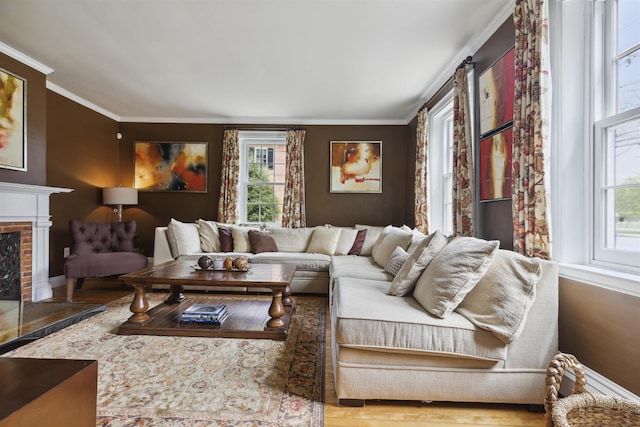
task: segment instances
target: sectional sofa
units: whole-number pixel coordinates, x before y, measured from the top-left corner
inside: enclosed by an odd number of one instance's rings
[[[293,293],[321,293],[329,296],[332,360],[336,393],[341,404],[360,405],[372,399],[542,404],[544,399],[544,378],[549,361],[557,353],[558,273],[555,263],[525,257],[499,248],[499,242],[466,237],[448,238],[437,232],[426,235],[406,227],[358,225],[351,227],[321,227],[290,229],[230,225],[201,220],[190,224],[172,220],[168,226],[156,228],[154,247],[154,265],[176,258],[196,261],[203,254],[218,257],[245,255],[254,263],[296,263],[297,269],[291,286]]]

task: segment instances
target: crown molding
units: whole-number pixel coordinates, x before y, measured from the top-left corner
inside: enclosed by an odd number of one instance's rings
[[[433,96],[437,93],[437,92],[451,77],[460,63],[461,58],[465,58],[468,56],[473,56],[482,46],[498,29],[513,12],[515,5],[515,0],[512,0],[497,14],[491,22],[477,37],[473,37],[454,57],[454,61],[444,68],[437,78],[427,87],[416,106],[416,111],[411,116],[406,118],[405,124],[409,124],[417,114],[419,108]]]
[[[402,119],[395,120],[377,120],[373,119],[369,120],[359,119],[314,119],[292,118],[239,117],[201,118],[183,118],[161,117],[134,117],[120,117],[118,122],[153,123],[177,123],[200,124],[250,125],[256,124],[265,125],[347,125],[407,125],[406,121]]]
[[[5,54],[10,57],[46,75],[50,74],[55,70],[38,61],[2,42],[0,42],[0,52]]]
[[[74,94],[52,82],[47,80],[46,84],[46,88],[54,92],[90,109],[101,114],[118,122],[121,120],[119,116],[80,97]]]

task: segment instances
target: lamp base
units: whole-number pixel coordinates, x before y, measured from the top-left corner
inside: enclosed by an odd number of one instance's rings
[[[115,209],[114,207],[114,211],[117,215],[117,220],[118,222],[122,222],[122,214],[123,208],[121,204],[119,205],[117,205]]]

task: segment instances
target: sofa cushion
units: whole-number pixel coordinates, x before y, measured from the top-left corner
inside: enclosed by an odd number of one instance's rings
[[[478,283],[488,269],[498,250],[499,241],[488,241],[471,237],[456,237],[437,254],[421,275],[415,287],[413,296],[427,311],[436,316],[444,318],[451,314],[460,303],[468,292]]]
[[[456,310],[477,326],[490,331],[505,343],[509,343],[518,338],[524,325],[529,310],[534,301],[536,293],[536,284],[541,274],[540,258],[528,258],[514,252],[500,249],[485,275],[463,300]]]
[[[251,257],[250,262],[257,264],[294,264],[297,266],[297,270],[322,271],[328,271],[331,261],[331,257],[325,254],[311,253],[272,252],[262,252]]]
[[[332,256],[329,270],[329,274],[333,279],[341,277],[357,277],[367,279],[387,281],[391,281],[393,277],[377,264],[370,257],[356,256]]]
[[[200,244],[202,251],[207,252],[221,252],[220,239],[218,228],[214,221],[208,221],[201,219],[196,221],[198,228],[200,239]]]
[[[272,233],[255,230],[249,230],[248,235],[250,243],[253,253],[257,254],[263,252],[278,252],[278,248],[271,234]]]
[[[385,229],[385,226],[374,226],[368,225],[356,224],[355,227],[357,229],[366,229],[367,231],[360,255],[367,256],[372,256],[373,248],[378,239]]]
[[[409,256],[409,254],[402,248],[398,246],[394,250],[384,266],[384,270],[393,276],[396,276]]]
[[[367,233],[367,229],[361,229],[357,230],[357,234],[353,244],[351,248],[346,255],[355,255],[359,256],[361,254],[366,237]]]
[[[410,294],[413,290],[417,281],[424,270],[438,253],[448,244],[448,239],[439,231],[437,231],[421,240],[420,244],[409,255],[406,261],[398,273],[394,278],[390,290],[390,295],[403,296]]]
[[[93,253],[82,255],[73,255],[67,258],[64,264],[64,269],[65,277],[74,279],[92,277],[99,277],[123,274],[142,269],[147,267],[148,260],[146,256],[135,252],[104,252],[102,253]]]
[[[340,228],[316,227],[313,233],[309,244],[307,248],[306,252],[311,253],[317,253],[329,255],[333,255],[337,247],[341,232]]]
[[[507,346],[488,331],[480,329],[459,313],[453,313],[445,320],[429,314],[413,297],[397,297],[388,295],[390,283],[385,281],[368,280],[356,278],[341,278],[336,281],[334,293],[335,333],[336,342],[342,346],[390,352],[450,355],[465,358],[488,360],[506,360]]]
[[[350,250],[353,246],[355,241],[358,234],[358,230],[352,228],[340,227],[340,237],[334,253],[336,255],[348,255]]]
[[[200,239],[198,225],[194,223],[185,223],[172,218],[168,225],[167,234],[172,255],[175,257],[182,255],[201,252]]]
[[[306,252],[309,242],[314,231],[314,228],[274,228],[269,229],[272,235],[280,252]]]
[[[411,242],[412,234],[397,227],[387,226],[375,244],[372,250],[372,255],[375,262],[384,267],[391,254],[396,247],[400,247],[404,250],[406,250]]]

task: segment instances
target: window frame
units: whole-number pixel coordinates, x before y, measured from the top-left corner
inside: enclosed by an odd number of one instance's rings
[[[620,184],[611,185],[607,176],[615,172],[610,169],[612,165],[609,130],[616,126],[640,119],[640,106],[621,112],[617,112],[617,62],[639,48],[640,42],[620,53],[617,52],[617,0],[607,0],[603,3],[595,3],[591,22],[593,34],[591,46],[593,52],[591,65],[592,115],[593,119],[591,123],[593,135],[590,156],[592,160],[588,166],[590,171],[591,202],[590,207],[591,217],[589,237],[589,263],[595,266],[633,272],[640,272],[640,251],[633,251],[609,247],[609,242],[615,234],[615,205],[612,201],[612,193]]]
[[[242,224],[249,224],[247,217],[248,208],[247,201],[248,185],[260,184],[285,187],[285,182],[276,181],[272,182],[253,182],[249,181],[249,145],[281,145],[286,147],[286,131],[239,131],[238,135],[239,153],[240,158],[239,167],[238,190],[238,222]],[[265,225],[271,227],[277,227],[281,226],[281,222],[273,222],[259,221],[257,224]],[[267,168],[270,172],[275,170],[275,151],[274,153],[274,169]],[[281,214],[284,201],[280,200]],[[254,221],[250,224],[256,224]]]
[[[450,138],[452,144],[453,124],[453,88],[437,103],[429,114],[429,168],[428,172],[430,185],[430,202],[432,207],[440,206],[440,209],[429,209],[430,217],[429,222],[433,230],[440,230],[444,235],[449,235],[453,232],[452,223],[452,211],[451,202],[447,207],[447,192],[449,195],[448,200],[452,201],[452,171],[445,171],[447,149],[444,145],[445,139],[445,125],[450,122]],[[449,178],[448,192],[446,181],[448,176]],[[449,163],[452,167],[452,158]]]

